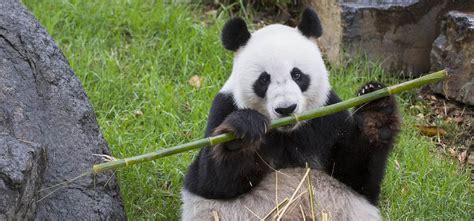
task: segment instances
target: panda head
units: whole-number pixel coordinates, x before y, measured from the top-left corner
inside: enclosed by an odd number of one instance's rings
[[[260,29],[251,34],[248,30],[245,21],[239,18],[233,18],[226,23],[222,32],[222,41],[225,48],[235,52],[232,73],[221,92],[233,93],[236,105],[240,108],[248,108],[256,110],[273,120],[322,106],[326,103],[330,88],[327,71],[319,49],[313,38],[321,37],[322,30],[319,18],[313,10],[308,8],[302,15],[300,23],[296,28],[278,24],[270,25]],[[297,128],[298,124],[280,130],[287,131]]]

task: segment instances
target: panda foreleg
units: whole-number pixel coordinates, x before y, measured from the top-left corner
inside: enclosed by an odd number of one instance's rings
[[[394,140],[400,129],[400,121],[397,103],[393,96],[389,96],[368,103],[355,108],[353,114],[354,120],[360,136],[357,143],[362,150],[361,154],[366,156],[365,162],[362,162],[361,170],[365,172],[365,180],[362,184],[361,189],[362,194],[366,196],[372,203],[376,203],[380,192],[380,187],[385,171],[385,167],[388,156],[393,146]],[[386,87],[382,84],[377,82],[370,82],[361,87],[358,93],[359,96]]]
[[[239,139],[230,142],[209,147],[202,150],[197,158],[190,168],[185,180],[185,188],[190,191],[203,197],[213,199],[228,199],[236,197],[251,190],[253,186],[257,185],[266,173],[267,167],[257,155],[257,151],[265,135],[266,130],[269,128],[269,120],[263,115],[253,110],[245,109],[232,111],[216,128],[210,130],[210,135],[216,135],[229,132],[234,133]]]
[[[262,160],[257,156],[257,152],[269,127],[270,122],[268,118],[256,111],[249,109],[240,109],[229,114],[221,124],[212,131],[212,135],[217,135],[230,132],[235,134],[238,139],[211,147],[212,157],[218,166],[217,170],[225,171],[220,178],[229,180],[226,191],[232,195],[236,196],[248,191],[261,180],[264,175],[267,168]]]
[[[385,97],[354,108],[352,115],[355,122],[346,128],[351,131],[344,138],[337,142],[332,155],[332,165],[328,165],[327,172],[365,197],[373,204],[377,204],[381,184],[385,171],[385,167],[388,156],[393,146],[394,139],[398,133],[400,121],[399,119],[397,105],[394,97]],[[358,95],[362,95],[384,87],[381,83],[372,82],[363,86],[359,91]]]

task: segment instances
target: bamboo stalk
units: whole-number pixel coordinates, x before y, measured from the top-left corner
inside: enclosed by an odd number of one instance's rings
[[[397,94],[407,90],[420,87],[425,85],[443,80],[448,76],[446,70],[442,70],[431,74],[396,85],[391,86],[338,103],[313,110],[308,111],[272,121],[271,127],[275,128],[283,126],[332,114],[387,96]],[[93,173],[100,173],[106,171],[128,166],[161,158],[183,152],[195,149],[199,149],[205,147],[227,142],[237,138],[231,132],[219,135],[205,138],[188,143],[179,145],[172,147],[141,155],[127,158],[120,159],[104,163],[94,165],[92,169]]]

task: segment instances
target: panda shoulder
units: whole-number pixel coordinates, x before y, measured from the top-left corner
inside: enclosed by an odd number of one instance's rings
[[[232,93],[224,92],[220,91],[214,98],[212,106],[215,107],[219,107],[219,109],[223,108],[226,109],[230,109],[234,110],[237,108],[235,104],[235,100],[233,95]]]

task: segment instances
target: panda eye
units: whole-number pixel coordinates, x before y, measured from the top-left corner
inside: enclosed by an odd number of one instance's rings
[[[260,84],[265,85],[269,83],[270,79],[270,75],[268,73],[264,72],[263,72],[260,76],[258,80]]]
[[[258,78],[254,83],[252,86],[253,88],[253,90],[258,97],[263,98],[265,97],[267,89],[268,89],[270,82],[270,78],[271,76],[266,72],[262,72]]]
[[[293,80],[295,80],[295,81],[300,79],[302,74],[302,73],[298,68],[294,68],[291,72],[291,77],[292,75]]]
[[[308,88],[310,84],[311,78],[310,80],[310,76],[304,73],[299,69],[295,67],[291,71],[291,75],[293,80],[300,88],[302,92],[305,92]]]

